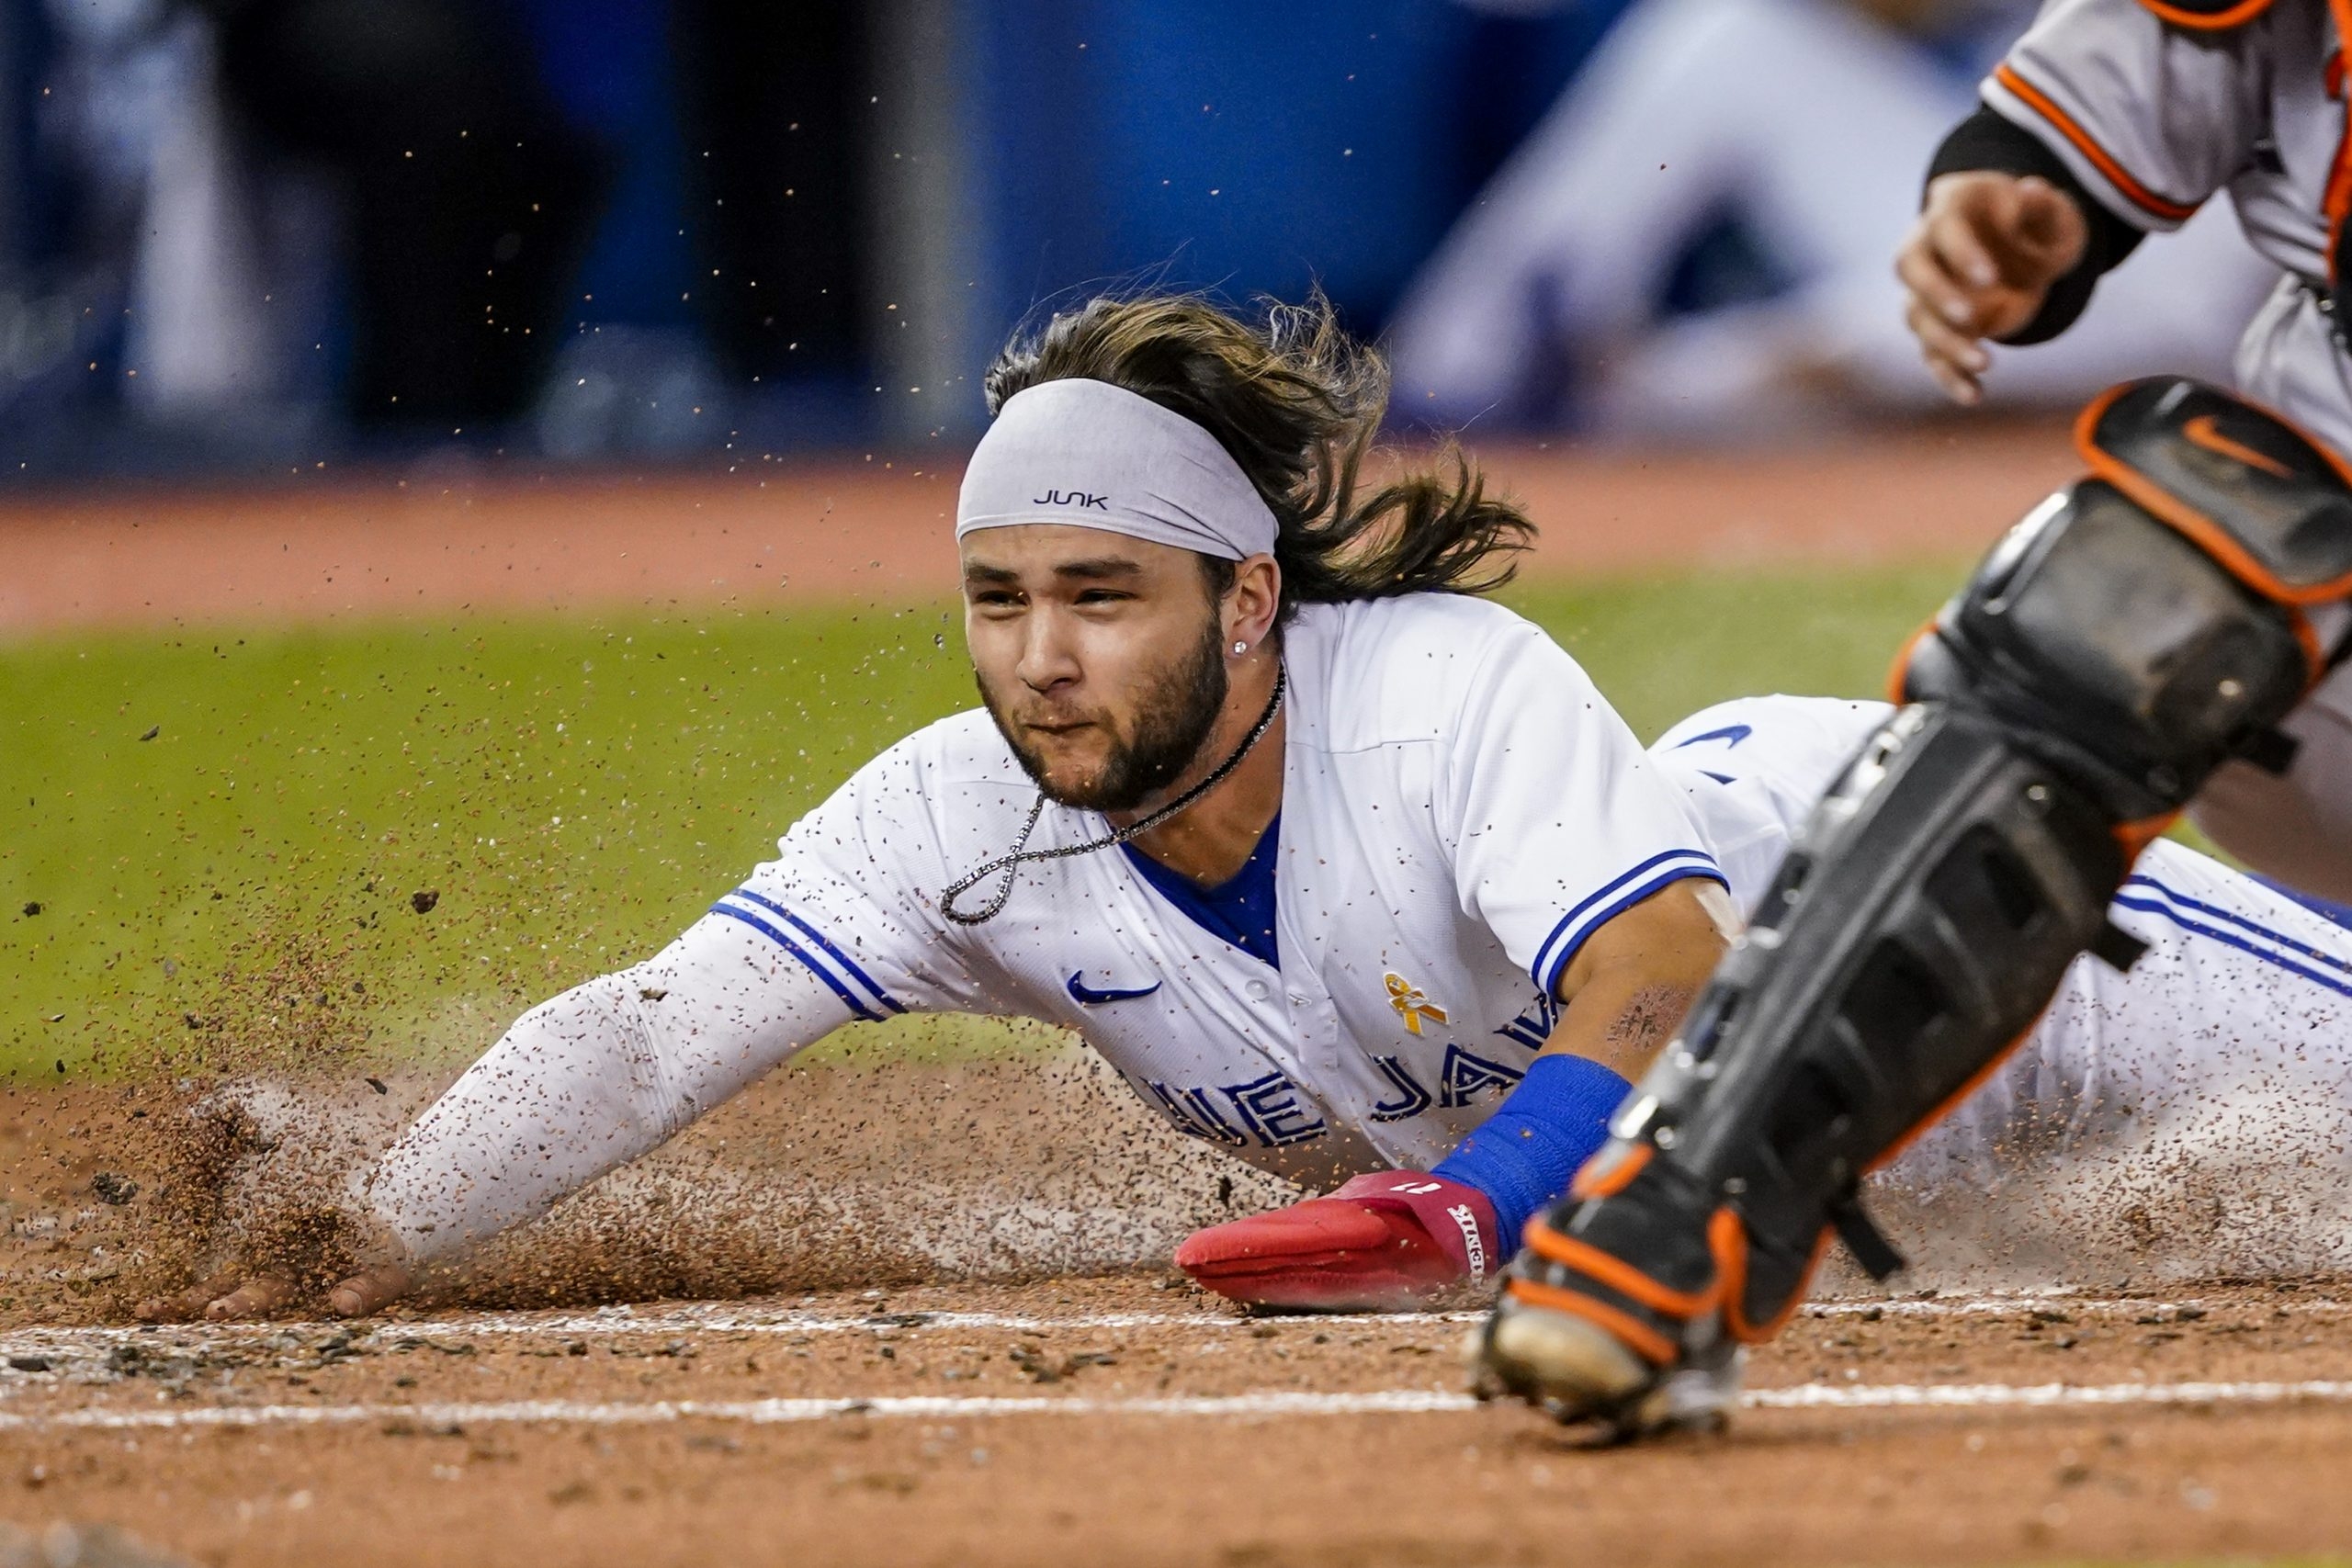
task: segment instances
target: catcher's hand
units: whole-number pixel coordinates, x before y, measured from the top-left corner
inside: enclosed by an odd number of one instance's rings
[[[1924,209],[1896,257],[1895,271],[1908,292],[1906,318],[1931,373],[1953,400],[1971,407],[1982,400],[1981,378],[1991,364],[1982,339],[2003,337],[2024,327],[2039,313],[2052,286],[2080,264],[2089,242],[2088,223],[2073,197],[2045,179],[1985,171],[1941,175],[1928,185]]]
[[[136,1314],[145,1322],[226,1321],[266,1316],[300,1301],[304,1292],[283,1277],[228,1271],[183,1290],[149,1299],[137,1305]],[[324,1305],[334,1315],[349,1318],[370,1315],[408,1293],[414,1282],[412,1271],[400,1264],[381,1264],[363,1269],[340,1282],[326,1294]]]

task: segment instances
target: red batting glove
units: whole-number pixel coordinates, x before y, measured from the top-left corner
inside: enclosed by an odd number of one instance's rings
[[[1355,1177],[1332,1194],[1196,1232],[1177,1249],[1174,1262],[1203,1288],[1253,1307],[1299,1311],[1408,1311],[1449,1287],[1466,1282],[1483,1284],[1509,1262],[1509,1253],[1499,1248],[1495,1207],[1482,1192],[1458,1182],[1411,1170],[1388,1170]]]

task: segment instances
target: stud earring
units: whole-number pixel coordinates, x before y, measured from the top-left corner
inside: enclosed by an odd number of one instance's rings
[[[1246,653],[1249,645],[1244,641],[1237,640],[1233,645],[1232,652],[1237,657]]]

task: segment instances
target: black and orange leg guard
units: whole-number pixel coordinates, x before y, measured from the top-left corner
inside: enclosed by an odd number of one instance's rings
[[[1860,1179],[1977,1086],[2035,1023],[2071,962],[2086,951],[2127,967],[2138,945],[2107,922],[2106,906],[2139,852],[2225,760],[2277,755],[2277,725],[2324,671],[2352,585],[2352,487],[2334,459],[2281,421],[2197,383],[2165,379],[2122,388],[2091,406],[2077,434],[2094,474],[2038,508],[2007,537],[1906,656],[1897,680],[1905,705],[1873,736],[1811,818],[1737,943],[1566,1199],[1531,1223],[1495,1314],[1477,1337],[1479,1386],[1623,1435],[1722,1417],[1738,1346],[1770,1338],[1793,1311],[1833,1235],[1882,1277],[1901,1264],[1860,1205]]]

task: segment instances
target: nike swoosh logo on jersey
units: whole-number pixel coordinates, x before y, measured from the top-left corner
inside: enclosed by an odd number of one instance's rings
[[[2214,416],[2208,414],[2195,417],[2184,423],[2181,433],[2194,445],[2281,478],[2291,478],[2290,468],[2277,460],[2223,434],[2218,429]]]
[[[1068,991],[1073,999],[1085,1006],[1096,1006],[1113,1002],[1137,998],[1150,995],[1161,988],[1161,982],[1156,982],[1148,987],[1096,989],[1083,985],[1081,970],[1071,973],[1066,983]]]
[[[1736,724],[1691,738],[1677,744],[1675,749],[1679,750],[1714,741],[1723,741],[1727,748],[1736,747],[1753,733],[1753,727],[1744,724]]]

